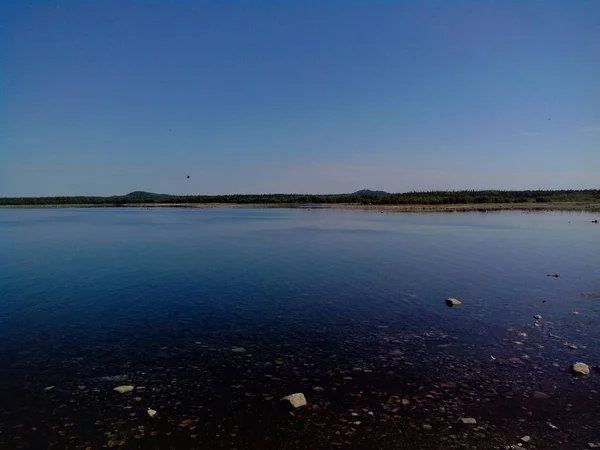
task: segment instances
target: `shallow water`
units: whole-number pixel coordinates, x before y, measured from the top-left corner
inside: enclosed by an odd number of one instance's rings
[[[600,372],[583,379],[570,375],[569,366],[578,361],[600,366],[600,225],[588,223],[597,217],[581,213],[523,213],[519,212],[411,214],[326,210],[262,209],[63,209],[25,210],[0,209],[0,445],[9,448],[262,448],[369,448],[392,449],[503,448],[519,443],[537,449],[589,448],[588,443],[600,442]],[[309,406],[293,410],[278,399],[294,392],[305,393]],[[454,309],[443,305],[448,295],[464,302]],[[114,386],[135,385],[133,393],[117,394]],[[458,425],[459,417],[475,417],[476,425]],[[544,392],[549,398],[536,400],[533,392]],[[150,419],[147,408],[158,412]]]

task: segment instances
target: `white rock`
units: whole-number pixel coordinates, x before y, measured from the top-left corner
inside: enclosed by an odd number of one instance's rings
[[[531,439],[531,437],[527,435],[525,437],[524,435],[521,439],[521,441],[525,442],[529,442]]]
[[[447,298],[446,298],[445,302],[448,307],[452,307],[460,305],[461,303],[458,299],[450,297],[449,297]]]
[[[542,318],[542,316],[538,314],[539,315],[535,315],[534,318],[536,320],[541,320]]]
[[[151,417],[155,416],[157,413],[157,411],[149,408],[147,411],[148,415]]]
[[[54,389],[55,386],[49,386],[44,388],[45,391],[49,391],[53,389]]]
[[[578,362],[574,364],[573,365],[571,369],[572,371],[575,375],[585,376],[589,375],[590,371],[589,367],[587,364],[580,362]]]
[[[477,424],[476,419],[469,417],[462,418],[462,417],[458,420],[460,421],[464,424]]]
[[[121,394],[127,393],[132,391],[134,390],[134,386],[128,385],[122,385],[124,386],[119,386],[114,388],[113,390]]]
[[[307,405],[307,402],[305,397],[303,393],[296,393],[289,395],[282,398],[281,401],[285,400],[290,402],[294,408],[296,408]]]

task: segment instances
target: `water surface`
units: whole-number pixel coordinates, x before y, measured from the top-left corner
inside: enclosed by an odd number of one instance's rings
[[[428,213],[424,214],[292,209],[14,209],[0,210],[0,403],[0,445],[18,448],[100,448],[119,445],[125,448],[500,448],[517,443],[524,434],[532,437],[529,448],[581,448],[600,440],[600,372],[583,379],[572,377],[567,369],[577,360],[600,366],[598,313],[600,304],[600,226],[589,223],[591,215],[569,212]],[[280,398],[294,392],[304,392],[309,406],[292,411]],[[124,383],[136,386],[134,393],[120,395],[111,389]],[[443,305],[447,296],[459,298],[464,304],[450,310]],[[457,419],[465,416],[476,418],[477,425],[458,426]],[[148,407],[159,411],[153,419],[146,415]],[[550,397],[536,401],[536,390]]]

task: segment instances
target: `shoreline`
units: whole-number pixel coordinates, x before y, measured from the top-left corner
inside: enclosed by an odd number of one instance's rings
[[[341,203],[337,204],[318,204],[312,205],[290,204],[232,204],[222,203],[206,204],[184,203],[142,203],[138,204],[125,204],[117,206],[112,204],[74,204],[54,205],[50,204],[40,205],[0,205],[0,209],[32,209],[95,208],[142,208],[146,209],[155,208],[219,209],[229,208],[233,209],[276,208],[303,209],[316,209],[357,210],[389,212],[462,212],[517,211],[535,212],[550,211],[572,211],[596,213],[600,212],[600,203],[518,203],[476,204],[428,205],[370,205]]]

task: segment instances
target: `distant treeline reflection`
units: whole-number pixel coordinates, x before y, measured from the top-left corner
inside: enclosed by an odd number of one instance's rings
[[[177,195],[157,194],[139,191],[120,196],[102,197],[82,196],[0,198],[0,205],[11,206],[44,205],[79,205],[122,206],[130,204],[186,204],[190,203],[211,204],[286,204],[294,205],[317,204],[402,205],[486,204],[509,203],[595,203],[600,202],[600,189],[589,190],[548,190],[504,191],[496,190],[478,191],[472,190],[450,191],[411,192],[391,194],[381,192],[373,193],[364,193],[312,195],[296,194],[229,195]]]

